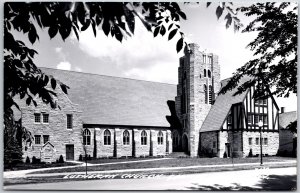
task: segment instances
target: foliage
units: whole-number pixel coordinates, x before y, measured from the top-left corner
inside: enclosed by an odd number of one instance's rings
[[[83,161],[83,158],[81,154],[79,156],[79,161]]]
[[[32,164],[37,164],[38,162],[36,157],[34,155],[32,158]]]
[[[27,155],[25,162],[26,164],[30,164],[30,159]]]
[[[248,158],[249,157],[253,157],[253,154],[252,147],[249,152]]]
[[[225,151],[223,155],[223,158],[227,158],[228,157],[226,151]]]
[[[62,155],[61,154],[58,160],[58,163],[64,163],[64,159]]]
[[[260,81],[263,84],[257,84],[256,92],[254,93],[256,98],[265,98],[271,95],[274,95],[288,97],[290,93],[297,93],[297,30],[298,26],[297,21],[297,6],[287,2],[281,3],[260,3],[254,4],[248,7],[242,7],[237,10],[242,12],[247,16],[256,16],[245,28],[242,32],[258,32],[257,36],[253,41],[248,44],[248,48],[253,51],[256,58],[251,60],[237,70],[226,86],[221,89],[221,94],[236,87],[238,87],[238,91],[234,94],[239,94],[243,92]],[[252,80],[246,82],[238,86],[239,80],[245,75],[251,76]],[[258,89],[259,86],[274,88],[273,92],[262,92],[266,89]]]
[[[292,122],[287,126],[287,129],[291,131],[293,133],[297,133],[297,120]]]
[[[22,154],[23,156],[22,150],[19,145],[16,139],[17,138],[11,137],[7,140],[7,143],[4,150],[4,163],[5,167],[11,168],[17,164],[22,162]]]

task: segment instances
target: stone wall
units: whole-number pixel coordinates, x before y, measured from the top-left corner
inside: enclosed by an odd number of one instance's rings
[[[201,132],[200,135],[200,150],[199,154],[202,156],[218,156],[218,131],[214,131],[210,132]]]
[[[291,155],[293,152],[293,144],[294,138],[296,141],[297,135],[298,134],[294,134],[290,131],[286,129],[280,129],[279,132],[279,153],[282,155]]]

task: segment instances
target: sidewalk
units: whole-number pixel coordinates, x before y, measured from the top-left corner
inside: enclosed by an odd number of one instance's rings
[[[62,169],[80,167],[85,167],[87,163],[83,162],[75,161],[70,161],[74,163],[78,163],[81,165],[67,166],[59,167],[45,168],[33,169],[25,170],[9,171],[3,172],[3,178],[21,178],[28,177],[27,173],[28,174],[34,172],[44,171],[47,170]],[[169,159],[174,159],[172,158],[158,158],[156,159],[139,160],[133,161],[126,161],[118,162],[104,163],[94,164],[88,163],[87,166],[100,166],[107,165],[122,164],[126,163],[145,162],[149,162],[153,161]],[[53,174],[55,174],[54,172]],[[59,174],[61,174],[60,172]]]
[[[222,171],[222,169],[226,170],[227,169],[240,170],[251,167],[281,167],[296,166],[297,161],[295,160],[290,160],[292,161],[276,162],[265,162],[263,166],[260,166],[260,163],[250,163],[232,164],[210,165],[199,165],[195,166],[177,167],[152,168],[132,169],[115,170],[97,171],[89,171],[88,174],[107,174],[118,173],[143,172],[171,172],[182,171],[182,172],[193,169],[200,169],[202,168],[207,170],[211,169],[218,168]],[[53,173],[31,174],[28,173],[24,174],[24,177],[43,177],[58,176],[72,174],[85,174],[85,172],[75,172]],[[125,162],[118,162],[116,163],[111,163],[101,164],[103,165],[112,164],[123,163]],[[14,175],[4,175],[4,178],[10,178]],[[146,161],[152,161],[150,160],[141,160],[137,162]],[[21,177],[19,176],[13,176],[16,177]]]

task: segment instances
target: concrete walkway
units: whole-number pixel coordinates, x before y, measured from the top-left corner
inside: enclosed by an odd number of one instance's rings
[[[34,172],[44,171],[48,170],[61,169],[73,168],[80,167],[85,167],[87,163],[83,162],[75,161],[70,161],[73,163],[78,163],[78,165],[68,166],[56,167],[46,168],[30,169],[26,170],[8,171],[3,172],[3,178],[23,178],[28,176],[27,174]],[[128,163],[145,162],[149,162],[153,161],[171,159],[175,159],[173,158],[158,158],[156,159],[139,160],[133,161],[128,161],[116,162],[104,163],[94,164],[88,163],[87,167],[88,166],[98,166],[111,165]]]
[[[185,170],[189,169],[210,168],[227,168],[235,166],[237,167],[240,166],[260,166],[260,163],[242,163],[238,164],[231,164],[211,165],[200,165],[194,166],[176,167],[172,167],[152,168],[130,169],[115,170],[95,171],[88,171],[88,174],[103,174],[118,173],[135,172],[164,171]],[[29,172],[25,174],[24,173],[23,177],[45,177],[62,175],[75,174],[85,174],[85,172],[71,172],[51,173],[31,174]],[[295,164],[298,162],[295,160],[288,160],[290,161],[272,162],[265,162],[263,166],[267,167],[270,166],[285,166],[288,164]],[[107,163],[101,164],[94,164],[95,166],[98,165],[107,165],[111,164],[128,163],[137,162],[154,161],[154,159],[152,160],[146,160],[122,162]],[[21,176],[13,175],[4,175],[4,178],[19,177]],[[164,159],[169,159],[167,158],[161,158]],[[51,168],[54,169],[58,169],[56,168]]]

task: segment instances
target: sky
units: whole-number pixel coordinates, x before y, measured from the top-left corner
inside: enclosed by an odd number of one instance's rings
[[[35,57],[34,61],[38,66],[52,68],[105,75],[159,82],[177,84],[178,80],[177,74],[179,62],[182,52],[177,55],[176,48],[176,42],[179,36],[175,36],[171,41],[167,41],[167,35],[163,36],[159,35],[154,38],[152,33],[148,32],[140,21],[136,18],[136,26],[134,36],[128,38],[121,43],[115,39],[105,36],[101,29],[98,29],[96,38],[94,37],[91,27],[81,33],[79,41],[77,40],[75,35],[71,34],[65,41],[58,35],[51,40],[47,33],[47,29],[38,29],[38,33],[40,37],[39,41],[33,45],[26,40],[22,34],[15,34],[17,39],[20,38],[28,45],[37,50],[39,54]],[[248,33],[234,32],[233,27],[226,29],[225,26],[224,14],[218,21],[215,12],[218,3],[213,3],[208,9],[205,2],[199,4],[180,4],[180,6],[187,16],[187,20],[182,21],[180,24],[182,30],[185,34],[185,38],[188,42],[200,45],[201,49],[218,55],[221,69],[221,80],[230,77],[234,71],[252,58],[252,52],[245,47],[256,37],[256,33]],[[278,107],[285,106],[287,111],[292,111],[297,109],[297,97],[294,95],[287,99],[277,98]],[[241,15],[239,17],[245,25],[251,19]]]

